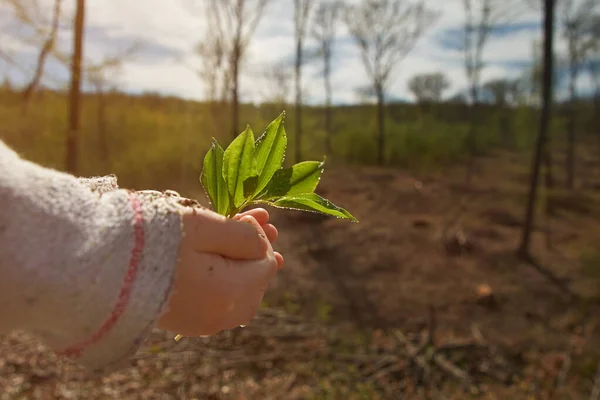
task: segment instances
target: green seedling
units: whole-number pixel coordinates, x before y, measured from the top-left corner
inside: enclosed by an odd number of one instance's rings
[[[224,151],[214,137],[210,149],[204,159],[200,181],[209,199],[213,211],[230,218],[252,205],[264,204],[280,208],[314,212],[358,222],[349,212],[314,193],[322,175],[325,161],[304,161],[287,168],[282,168],[287,144],[284,122],[285,113],[282,114],[269,124],[262,136],[256,140],[249,125]],[[179,341],[183,336],[177,335],[174,341]]]
[[[288,168],[283,168],[287,141],[284,125],[285,112],[269,124],[263,134],[256,140],[249,124],[242,133],[235,138],[224,151],[214,137],[210,149],[204,159],[200,180],[214,211],[229,218],[233,217],[252,205],[264,204],[279,208],[315,212],[355,222],[359,221],[347,211],[315,193],[318,184],[323,172],[325,161],[307,161],[298,163]]]

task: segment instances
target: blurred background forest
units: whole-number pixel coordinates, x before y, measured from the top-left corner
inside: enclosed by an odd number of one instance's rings
[[[251,325],[207,339],[185,339],[175,344],[170,334],[157,331],[129,370],[94,382],[81,376],[75,366],[56,358],[22,334],[0,340],[0,398],[17,398],[342,398],[600,398],[600,336],[596,327],[600,298],[600,5],[597,0],[454,0],[445,2],[396,0],[184,0],[172,1],[0,0],[0,138],[29,160],[81,176],[116,174],[121,188],[173,190],[207,204],[199,182],[202,159],[213,136],[224,146],[249,123],[257,135],[284,109],[289,143],[286,163],[327,157],[326,172],[318,190],[353,213],[362,222],[354,224],[303,214],[269,210],[281,234],[276,247],[286,256],[286,264],[266,298],[263,311]]]

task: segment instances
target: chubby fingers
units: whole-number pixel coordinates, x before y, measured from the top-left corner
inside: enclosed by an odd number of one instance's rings
[[[276,228],[272,225],[268,224],[261,226],[257,219],[253,219],[251,216],[247,215],[245,216],[241,216],[242,220],[250,218],[248,222],[253,224],[259,233],[259,235],[266,235],[269,240],[267,252],[267,257],[272,253],[276,264],[276,271],[282,268],[284,261],[283,257],[279,252],[274,252],[272,247],[272,243],[277,237],[278,233]],[[262,210],[265,212],[267,210]]]
[[[283,267],[284,261],[283,255],[278,252],[274,252],[274,256],[277,262],[277,270],[279,270]]]
[[[274,226],[270,224],[267,224],[262,226],[262,228],[268,239],[271,243],[275,242],[278,236],[278,231]]]
[[[240,220],[246,216],[251,216],[256,219],[256,220],[263,229],[267,237],[271,243],[275,242],[278,236],[278,231],[274,225],[268,223],[270,216],[267,210],[260,208],[255,208],[236,215],[234,218],[236,220]]]
[[[257,220],[252,218],[253,217],[245,216],[241,218],[243,220],[249,218],[248,222],[252,224],[256,229],[259,233],[259,236],[265,235],[269,236],[270,234],[269,241],[272,242],[277,235],[277,231],[275,227],[269,224],[262,226],[259,225]],[[281,254],[273,251],[272,244],[268,242],[267,258],[270,258],[272,254],[276,267],[276,271],[282,268],[284,260]],[[271,236],[273,238],[271,241]]]
[[[245,216],[251,216],[255,218],[258,223],[262,226],[268,223],[270,216],[267,210],[263,208],[256,208],[237,214],[233,219],[239,220]]]
[[[198,210],[194,213],[186,213],[183,217],[184,230],[186,243],[198,252],[216,254],[232,259],[245,260],[254,260],[263,258],[271,248],[266,234],[253,216],[243,216],[238,220],[230,219],[209,210]]]

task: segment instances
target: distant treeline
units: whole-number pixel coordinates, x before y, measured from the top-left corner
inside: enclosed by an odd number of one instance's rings
[[[186,187],[196,182],[202,158],[213,136],[226,145],[231,138],[229,105],[185,100],[153,94],[132,95],[114,92],[83,95],[78,171],[82,175],[117,174],[125,185],[139,187],[159,186],[170,187]],[[532,148],[538,121],[538,110],[528,105],[506,106],[485,103],[478,106],[475,116],[464,102],[414,103],[394,103],[386,105],[386,164],[418,170],[443,167],[449,163],[464,162],[469,154],[465,140],[472,118],[477,128],[477,149],[480,156],[499,148],[514,151],[527,151]],[[65,93],[44,90],[37,93],[26,110],[22,106],[22,93],[6,86],[0,90],[0,137],[28,158],[55,168],[64,169],[65,144],[67,127],[67,97]],[[377,123],[373,105],[349,105],[333,107],[333,153],[327,161],[337,163],[375,164]],[[286,126],[292,151],[294,147],[294,107],[284,104],[241,104],[240,120],[243,125],[249,124],[258,135],[282,110],[286,110]],[[303,158],[321,158],[325,153],[324,108],[306,106],[303,113],[304,132]],[[575,104],[577,131],[581,138],[596,137],[600,146],[600,116],[594,99],[582,99]],[[564,140],[566,103],[557,103],[552,124],[552,143],[559,148]]]

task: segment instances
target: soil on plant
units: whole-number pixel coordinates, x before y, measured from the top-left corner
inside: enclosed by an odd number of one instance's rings
[[[590,398],[600,357],[596,320],[600,290],[600,207],[600,187],[595,162],[583,160],[578,189],[564,191],[560,174],[553,190],[540,189],[543,200],[538,208],[531,246],[534,264],[516,257],[524,216],[529,164],[527,158],[503,153],[477,160],[472,184],[466,185],[464,167],[417,175],[396,168],[327,167],[317,193],[347,209],[361,221],[357,224],[309,213],[270,209],[272,221],[281,232],[275,248],[284,254],[286,263],[265,299],[265,312],[245,328],[202,339],[183,339],[176,344],[167,333],[156,331],[128,369],[97,380],[87,380],[75,366],[50,354],[43,346],[27,335],[13,334],[0,341],[0,399],[51,398],[187,399],[426,398],[428,379],[443,379],[437,388],[445,394],[428,398],[465,398],[464,382],[436,365],[429,378],[414,378],[419,364],[398,339],[400,331],[416,343],[429,334],[433,349],[473,340],[490,351],[473,362],[467,357],[450,359],[452,365],[477,379],[481,398],[586,398]],[[406,353],[405,359],[386,363],[380,360]],[[511,379],[499,377],[500,371],[510,371]],[[366,366],[366,355],[378,360]],[[489,361],[502,358],[504,364]]]

